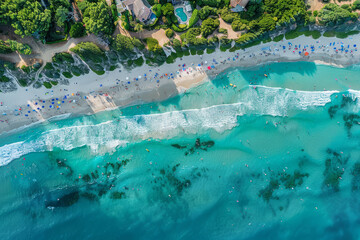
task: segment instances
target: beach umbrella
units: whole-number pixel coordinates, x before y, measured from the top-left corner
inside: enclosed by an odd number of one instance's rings
[[[201,67],[201,64],[198,64],[199,67]]]
[[[211,68],[210,66],[207,67],[209,71]]]
[[[308,56],[310,54],[307,52],[305,52],[305,56]]]

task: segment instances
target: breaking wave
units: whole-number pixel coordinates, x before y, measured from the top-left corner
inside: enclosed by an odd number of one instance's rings
[[[289,116],[300,111],[304,111],[324,106],[331,101],[331,95],[339,92],[335,91],[296,91],[288,89],[266,87],[262,86],[250,86],[241,92],[237,103],[211,106],[206,108],[167,112],[156,114],[139,115],[123,117],[113,120],[94,125],[82,123],[78,123],[78,125],[43,131],[39,137],[24,141],[5,145],[0,147],[0,166],[5,165],[15,159],[32,152],[50,151],[55,147],[64,150],[68,150],[84,146],[89,146],[96,152],[98,148],[109,149],[124,145],[128,143],[151,138],[156,139],[172,138],[180,134],[200,134],[205,133],[210,130],[221,132],[234,128],[238,122],[237,117],[244,115],[254,115]],[[360,96],[358,91],[347,92],[356,98]]]

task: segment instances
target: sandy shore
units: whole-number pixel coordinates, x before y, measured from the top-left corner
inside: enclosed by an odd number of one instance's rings
[[[212,78],[226,69],[232,67],[251,67],[269,62],[311,61],[321,64],[331,64],[339,67],[343,67],[360,62],[360,51],[357,50],[356,39],[360,39],[360,35],[355,35],[346,39],[328,38],[322,37],[316,40],[303,36],[289,41],[285,40],[277,43],[271,42],[235,52],[222,52],[217,49],[216,53],[183,57],[172,64],[165,64],[159,67],[151,67],[146,65],[128,71],[122,68],[99,76],[92,72],[84,76],[70,79],[70,85],[58,85],[51,89],[20,88],[16,91],[2,94],[0,100],[0,133],[4,133],[12,130],[57,116],[90,114],[109,109],[147,102],[160,101],[176,95],[195,85]],[[305,56],[306,51],[309,55]]]

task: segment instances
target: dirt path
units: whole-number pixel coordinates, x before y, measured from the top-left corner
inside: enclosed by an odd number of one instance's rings
[[[44,44],[39,41],[37,41],[32,37],[26,37],[22,38],[13,33],[13,30],[9,27],[3,25],[0,29],[8,33],[0,36],[0,39],[5,40],[9,39],[28,44],[32,47],[32,54],[28,55],[21,55],[17,53],[5,54],[0,54],[0,58],[12,62],[17,63],[17,66],[27,65],[31,65],[35,62],[41,62],[45,64],[47,62],[51,62],[52,58],[55,53],[69,51],[69,49],[73,47],[80,42],[89,41],[96,43],[97,45],[105,50],[109,49],[106,43],[105,43],[99,38],[92,34],[79,38],[70,38],[68,41],[59,43],[51,44]]]

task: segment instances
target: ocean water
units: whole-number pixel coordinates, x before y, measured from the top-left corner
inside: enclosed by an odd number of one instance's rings
[[[169,100],[108,111],[93,115],[46,122],[12,134],[0,135],[0,239],[291,239],[360,239],[360,90],[360,66],[353,66],[344,69],[304,62],[293,63],[274,63],[247,69],[236,68],[227,70],[214,79]]]

